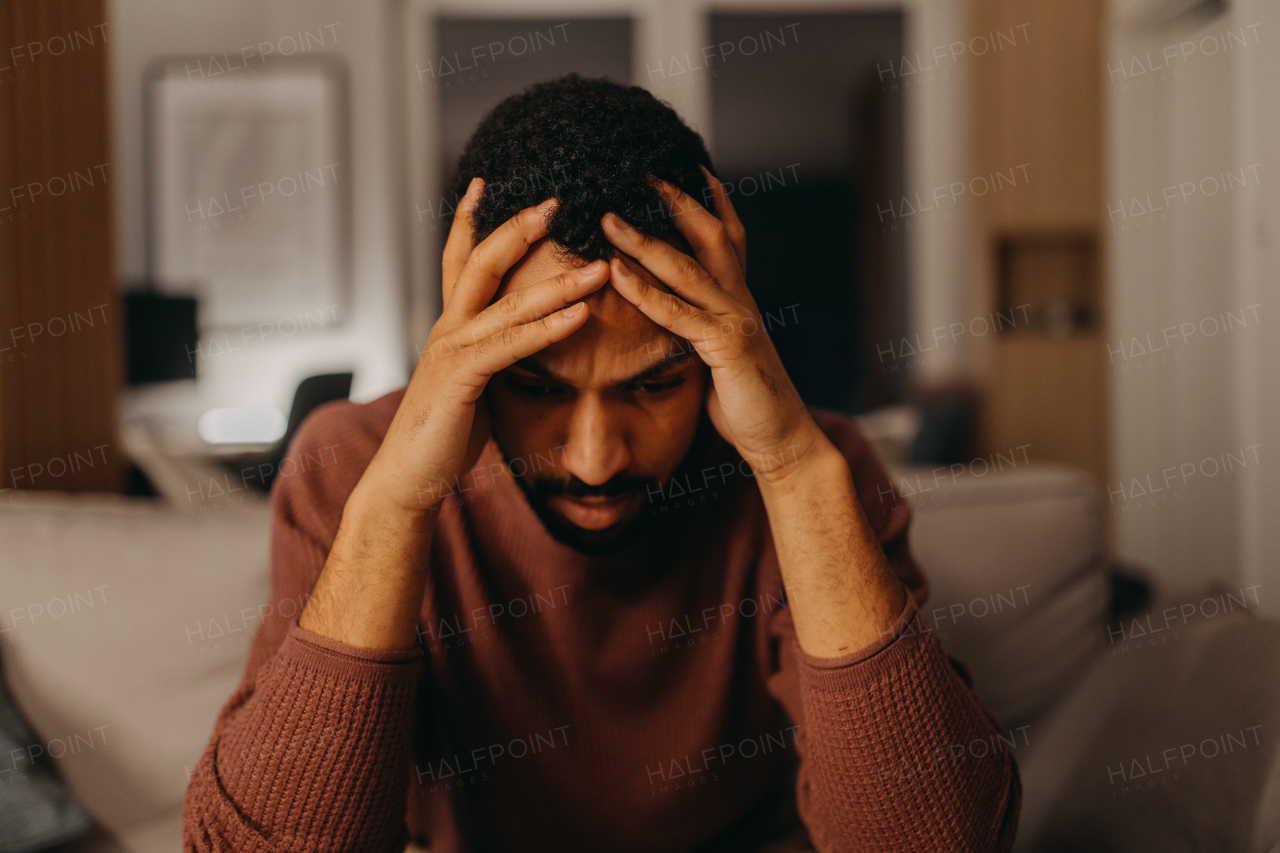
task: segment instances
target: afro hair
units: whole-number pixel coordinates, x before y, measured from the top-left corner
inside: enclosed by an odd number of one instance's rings
[[[713,168],[703,139],[683,122],[674,110],[642,87],[622,85],[604,78],[590,79],[574,74],[537,84],[500,102],[477,127],[460,158],[454,188],[459,199],[474,176],[485,180],[485,189],[472,216],[476,241],[482,240],[520,210],[555,196],[560,205],[548,222],[548,235],[563,255],[587,262],[610,257],[613,251],[599,224],[604,213],[612,211],[643,232],[657,238],[677,231],[649,175],[668,180],[714,213],[707,182],[699,167]]]

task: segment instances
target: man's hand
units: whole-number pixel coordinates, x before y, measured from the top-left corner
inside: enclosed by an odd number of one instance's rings
[[[663,241],[643,234],[612,213],[602,218],[606,236],[625,256],[611,260],[613,287],[655,322],[690,342],[711,371],[706,407],[715,426],[753,468],[766,506],[800,645],[810,655],[833,658],[872,643],[897,618],[905,604],[904,589],[893,573],[859,503],[848,465],[811,417],[784,369],[744,280],[745,232],[719,180],[703,169],[714,195],[718,219],[671,183],[658,181],[675,225],[695,252],[692,258]],[[651,286],[631,268],[637,261],[672,292]]]
[[[554,209],[554,198],[524,210],[503,224],[478,246],[474,245],[470,216],[484,183],[474,178],[460,205],[442,256],[443,312],[432,330],[402,402],[382,444],[362,482],[377,479],[380,493],[408,512],[434,509],[447,493],[439,487],[472,467],[489,436],[488,418],[479,399],[491,376],[576,331],[588,319],[588,307],[577,300],[600,288],[608,279],[608,266],[602,261],[547,279],[489,304],[507,271],[525,255],[531,245],[546,234],[545,219]]]
[[[545,222],[555,200],[521,211],[476,246],[470,217],[484,184],[475,178],[460,204],[442,259],[444,306],[381,446],[347,501],[336,539],[299,624],[303,628],[352,645],[375,648],[406,648],[414,645],[416,623],[426,583],[427,560],[438,507],[449,493],[448,485],[472,467],[489,436],[489,426],[480,397],[491,376],[581,328],[590,313],[585,303],[576,302],[608,281],[608,267],[603,261],[547,279],[489,304],[507,271],[546,233]]]
[[[627,257],[614,257],[611,270],[613,286],[655,322],[690,342],[711,371],[706,408],[716,428],[765,480],[787,475],[788,467],[832,448],[808,412],[783,367],[744,279],[745,232],[719,181],[704,169],[715,195],[719,220],[671,183],[657,181],[677,228],[694,250],[696,261],[662,240],[645,235],[611,212],[603,218],[604,233],[613,245],[644,267],[673,292],[655,288],[634,272]]]

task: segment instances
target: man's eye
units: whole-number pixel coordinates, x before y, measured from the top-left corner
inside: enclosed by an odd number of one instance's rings
[[[672,389],[680,385],[685,381],[683,377],[662,381],[653,381],[637,383],[634,387],[646,394],[652,395],[656,395]]]
[[[542,398],[562,392],[560,388],[545,383],[529,382],[522,381],[509,376],[504,378],[506,386],[522,395],[534,398]]]

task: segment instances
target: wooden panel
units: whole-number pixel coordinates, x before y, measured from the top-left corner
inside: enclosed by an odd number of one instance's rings
[[[1069,464],[1094,474],[1101,481],[1105,481],[1105,385],[1097,379],[1105,370],[1104,342],[1100,335],[1093,334],[1057,339],[1031,334],[1014,333],[1002,336],[995,343],[995,372],[999,379],[991,385],[987,400],[988,412],[987,442],[989,451],[1005,450],[1029,444],[1028,454],[1033,461],[1054,461]]]
[[[1028,181],[975,200],[972,240],[977,315],[1023,303],[1038,307],[1041,316],[1007,334],[991,335],[977,342],[974,358],[985,398],[981,443],[988,452],[1029,443],[1033,459],[1070,463],[1106,480],[1106,380],[1102,338],[1108,319],[1100,312],[1097,247],[1101,245],[1102,168],[1101,53],[1103,41],[1103,0],[969,0],[969,29],[974,36],[1020,28],[1027,40],[970,60],[973,175],[1024,168]],[[1010,237],[1059,237],[1060,246],[1009,253]]]
[[[971,32],[978,36],[1025,25],[1026,43],[971,59],[974,115],[974,173],[982,175],[1027,164],[1028,183],[1017,191],[1004,190],[987,197],[994,228],[1057,227],[1097,227],[1101,197],[1101,53],[1102,1],[1094,0],[971,0]]]
[[[125,462],[115,435],[115,410],[121,387],[121,326],[113,265],[110,142],[108,122],[108,29],[103,0],[43,0],[39,3],[9,1],[0,6],[0,76],[0,266],[0,470],[5,488],[118,491]]]

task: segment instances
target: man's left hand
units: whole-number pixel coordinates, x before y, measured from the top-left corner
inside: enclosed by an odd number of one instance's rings
[[[711,371],[706,407],[715,426],[753,468],[764,500],[799,643],[810,656],[835,658],[873,642],[902,614],[907,596],[861,507],[848,463],[812,418],[784,369],[744,280],[745,233],[721,183],[704,169],[715,199],[719,219],[673,185],[658,181],[675,223],[695,254],[692,258],[660,239],[647,236],[610,213],[603,218],[605,236],[623,253],[611,260],[611,281],[616,290],[658,324],[690,342]],[[651,273],[669,292],[639,276],[636,262]]]
[[[783,366],[745,281],[745,232],[721,182],[704,168],[719,218],[671,183],[655,178],[674,223],[694,252],[693,258],[660,239],[644,234],[613,213],[606,214],[602,221],[605,237],[624,254],[611,259],[611,282],[617,291],[655,322],[689,342],[712,372],[705,406],[714,425],[764,481],[785,477],[800,462],[834,449],[809,414]],[[637,262],[669,289],[670,293],[649,283],[632,267]]]

